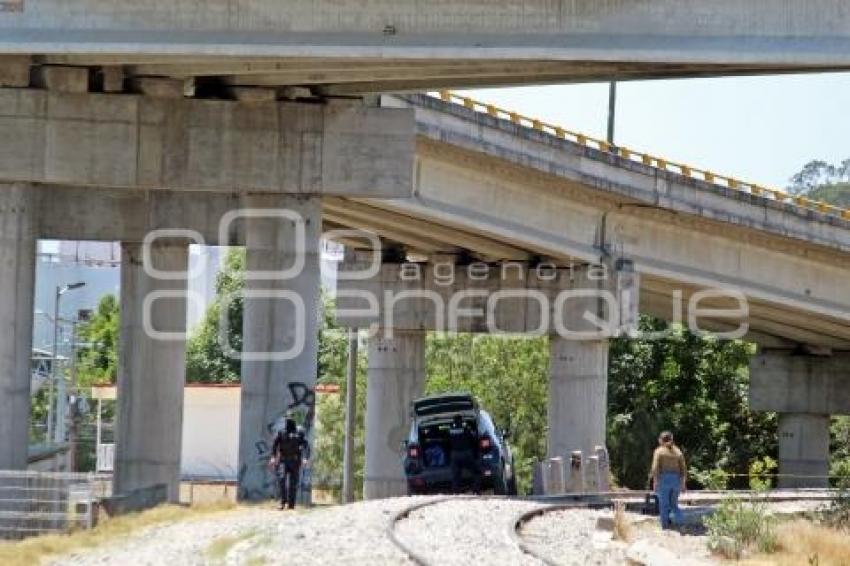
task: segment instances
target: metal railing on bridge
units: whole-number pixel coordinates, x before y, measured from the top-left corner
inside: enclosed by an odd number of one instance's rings
[[[527,127],[607,153],[659,169],[745,193],[783,203],[836,216],[850,221],[850,209],[841,208],[825,202],[811,199],[801,195],[793,195],[781,190],[760,185],[663,158],[624,147],[613,145],[603,140],[567,129],[547,122],[448,91],[442,91],[428,94],[445,102],[459,104],[470,110],[487,114],[495,118],[504,119],[521,126]]]

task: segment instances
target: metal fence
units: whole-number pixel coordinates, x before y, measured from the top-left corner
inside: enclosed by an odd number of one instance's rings
[[[108,495],[109,483],[103,477],[94,474],[17,471],[0,471],[0,539],[18,539],[41,534],[65,532],[92,527],[96,519],[94,515],[97,501]]]

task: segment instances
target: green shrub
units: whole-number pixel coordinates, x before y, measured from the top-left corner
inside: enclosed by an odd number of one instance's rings
[[[830,465],[830,469],[831,483],[833,487],[842,488],[846,489],[850,487],[850,457],[847,457],[839,459],[833,459]]]
[[[777,543],[774,518],[769,515],[764,501],[747,502],[734,498],[726,498],[712,515],[703,519],[709,539],[709,549],[727,558],[740,559],[747,551],[772,552],[776,549]]]
[[[690,473],[704,488],[710,490],[724,490],[728,488],[729,474],[722,469],[718,468],[702,471],[695,470]]]
[[[768,456],[764,456],[763,458],[757,459],[751,462],[749,466],[749,484],[751,490],[762,491],[769,489],[773,483],[771,478],[775,475],[775,471],[778,467],[776,460]]]

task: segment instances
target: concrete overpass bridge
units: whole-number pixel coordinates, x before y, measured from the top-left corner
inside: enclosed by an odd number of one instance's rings
[[[392,385],[402,369],[421,367],[422,329],[482,332],[550,333],[549,455],[562,456],[579,447],[586,453],[604,442],[607,339],[565,340],[555,328],[559,316],[586,330],[576,310],[551,308],[560,290],[610,289],[616,296],[621,326],[635,319],[631,309],[720,334],[741,327],[739,336],[758,344],[761,352],[751,365],[751,404],[754,409],[778,411],[781,485],[823,485],[828,471],[828,415],[850,411],[850,294],[846,283],[850,270],[850,211],[825,204],[598,140],[447,92],[430,96],[383,97],[382,106],[414,109],[417,133],[413,196],[402,199],[329,198],[322,204],[327,228],[354,228],[379,234],[385,254],[383,268],[371,278],[339,281],[338,308],[351,310],[339,320],[350,326],[402,330],[386,343],[376,339],[370,351],[370,419],[388,424],[421,389],[425,368],[407,380],[420,384],[411,391]],[[378,449],[367,450],[367,492],[384,495],[398,492],[379,471],[391,469],[397,458],[398,431],[374,432],[388,436]],[[413,275],[391,262],[405,254],[386,254],[397,248],[432,265]],[[524,295],[519,301],[489,302],[487,298],[524,291],[542,291],[550,301],[541,307]],[[613,265],[604,283],[594,282],[579,266]],[[341,271],[362,269],[372,255],[368,250],[350,255]],[[503,269],[489,272],[481,266],[518,264],[528,266],[519,276]],[[556,266],[562,276],[553,281],[534,271],[533,266]],[[379,298],[375,311],[365,315],[363,293]],[[602,312],[606,307],[579,300],[582,309]],[[418,290],[417,300],[406,302],[398,298]],[[548,307],[552,318],[547,327],[540,312]]]
[[[101,75],[108,89],[123,78],[164,77],[188,79],[200,88],[261,86],[282,89],[301,85],[326,94],[394,91],[446,87],[709,76],[850,69],[850,12],[842,0],[761,0],[752,2],[683,0],[527,0],[521,3],[462,0],[450,2],[305,0],[285,3],[274,0],[165,0],[123,1],[4,0],[0,5],[0,53],[16,57],[17,69],[0,80],[20,83],[29,66],[76,66]]]
[[[272,2],[134,2],[132,10],[118,2],[0,1],[0,264],[0,318],[13,330],[0,347],[0,469],[26,466],[35,240],[42,238],[122,241],[121,341],[115,490],[120,492],[164,481],[176,498],[185,356],[186,269],[188,244],[245,245],[248,259],[244,336],[240,482],[244,498],[261,497],[270,489],[264,467],[271,426],[295,402],[292,386],[315,384],[319,238],[330,230],[366,229],[376,240],[337,231],[335,236],[352,246],[343,270],[355,268],[380,247],[379,270],[342,284],[343,293],[373,291],[379,314],[361,310],[340,318],[345,325],[378,327],[370,349],[366,494],[375,498],[403,489],[397,457],[408,403],[424,383],[424,331],[438,327],[458,293],[470,292],[454,327],[462,331],[505,330],[551,334],[550,454],[603,444],[608,336],[597,335],[589,313],[614,319],[614,333],[627,329],[637,309],[666,318],[693,315],[706,330],[733,331],[744,319],[746,336],[764,348],[753,364],[753,407],[780,411],[781,469],[788,474],[823,475],[828,457],[828,414],[847,412],[850,318],[848,212],[604,142],[452,95],[357,97],[350,94],[446,86],[846,69],[850,17],[840,1],[755,3],[639,2],[524,3],[522,14],[462,1],[433,14],[424,4],[357,5],[357,10]],[[419,299],[387,303],[387,293],[419,292]],[[592,333],[577,341],[561,336],[566,327]],[[425,277],[407,278],[409,259],[420,265]],[[461,268],[450,284],[443,284],[445,265]],[[491,306],[487,294],[516,299]],[[579,301],[563,300],[564,291],[578,292]]]

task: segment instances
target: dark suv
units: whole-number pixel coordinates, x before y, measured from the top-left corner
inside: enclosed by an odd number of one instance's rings
[[[419,494],[451,491],[451,454],[449,444],[449,430],[453,420],[458,414],[478,434],[477,456],[481,475],[480,482],[481,489],[491,489],[497,494],[516,495],[516,489],[512,453],[505,439],[506,435],[495,426],[489,414],[479,407],[475,399],[469,393],[452,393],[426,397],[414,401],[412,406],[413,420],[407,441],[404,468],[410,494]],[[473,482],[472,471],[464,470],[462,480],[464,486],[469,487]]]

